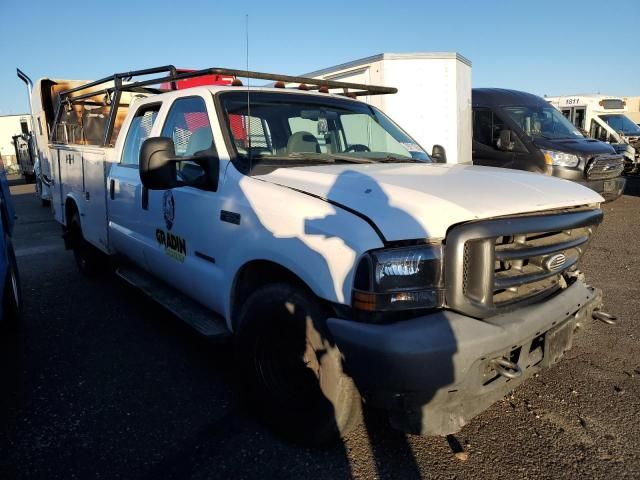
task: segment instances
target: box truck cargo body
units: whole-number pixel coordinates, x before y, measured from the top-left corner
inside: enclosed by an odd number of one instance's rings
[[[328,80],[335,80],[367,84],[388,85],[398,88],[396,95],[366,96],[361,99],[382,110],[405,129],[426,151],[432,151],[434,145],[445,146],[447,163],[471,163],[471,140],[472,134],[471,111],[471,62],[460,54],[453,52],[438,53],[425,52],[421,53],[384,53],[352,61],[309,73],[304,76]]]

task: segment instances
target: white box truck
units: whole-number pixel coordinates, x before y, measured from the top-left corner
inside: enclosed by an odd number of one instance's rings
[[[392,85],[398,89],[397,95],[365,96],[363,100],[380,109],[400,123],[403,127],[422,147],[431,152],[436,144],[444,147],[447,163],[472,163],[471,62],[460,54],[453,52],[423,52],[419,53],[384,53],[344,63],[305,74],[306,77],[381,85]]]

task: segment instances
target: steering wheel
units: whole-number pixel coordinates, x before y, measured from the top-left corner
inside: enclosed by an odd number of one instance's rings
[[[371,151],[369,147],[363,144],[352,144],[342,153],[355,152],[369,152]]]

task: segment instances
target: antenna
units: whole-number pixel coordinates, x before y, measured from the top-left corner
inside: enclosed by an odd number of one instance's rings
[[[251,133],[250,101],[250,97],[249,56],[249,14],[245,14],[245,21],[246,43],[246,60],[247,82],[247,106],[246,125],[248,145],[249,167],[249,173],[252,169],[252,156]]]

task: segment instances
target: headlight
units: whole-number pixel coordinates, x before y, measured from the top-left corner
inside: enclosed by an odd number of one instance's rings
[[[579,157],[573,154],[558,151],[548,150],[541,150],[544,155],[545,159],[545,163],[549,165],[565,167],[577,167],[580,161]]]
[[[370,252],[361,259],[356,272],[353,295],[353,307],[362,310],[370,311],[401,310],[442,307],[444,303],[443,251],[442,245],[432,246],[427,245],[377,250]]]

